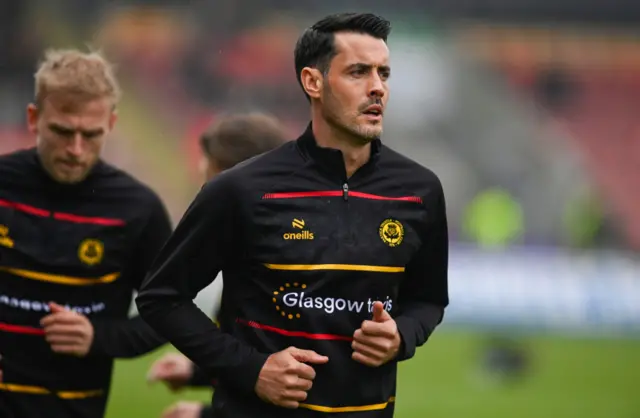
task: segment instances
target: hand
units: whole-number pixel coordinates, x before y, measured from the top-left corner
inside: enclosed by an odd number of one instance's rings
[[[171,391],[178,391],[184,388],[193,375],[193,365],[192,361],[182,354],[174,353],[170,353],[153,363],[147,375],[147,381],[151,383],[159,381],[163,382],[168,386]],[[177,404],[176,408],[181,405]]]
[[[164,411],[161,418],[199,418],[204,405],[198,402],[184,401],[180,401],[171,406]]]
[[[320,355],[313,351],[290,347],[285,350],[270,355],[261,370],[256,384],[255,391],[262,400],[286,408],[294,409],[298,407],[300,402],[305,400],[308,392],[312,386],[312,382],[316,375],[315,370],[307,364],[324,364],[328,362],[328,357]]]
[[[361,328],[355,331],[353,338],[352,347],[354,351],[352,355],[352,359],[358,362],[371,367],[377,367],[386,363],[396,357],[401,343],[401,339],[395,322],[390,315],[384,308],[382,302],[376,301],[373,305],[373,316],[372,320],[366,320],[362,323]]]
[[[50,344],[52,350],[57,353],[72,355],[83,357],[89,352],[94,336],[94,331],[93,326],[86,316],[76,312],[68,310],[52,301],[49,305],[51,313],[40,320],[40,324],[44,329],[46,341]]]

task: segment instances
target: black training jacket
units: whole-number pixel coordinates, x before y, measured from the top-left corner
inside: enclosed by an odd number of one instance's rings
[[[147,323],[218,381],[213,403],[215,417],[314,417],[336,412],[341,417],[375,418],[392,417],[395,403],[397,360],[374,369],[352,361],[351,337],[365,319],[371,319],[371,302],[381,300],[397,322],[403,343],[397,361],[411,358],[441,320],[447,302],[448,238],[444,196],[440,181],[434,173],[374,140],[370,160],[347,180],[341,151],[317,147],[310,124],[306,132],[298,139],[228,170],[203,187],[156,260],[136,300],[139,311]],[[263,403],[253,390],[267,356],[289,346],[310,349],[329,357],[329,363],[315,367],[317,376],[305,402],[296,410],[287,410]],[[220,269],[225,277],[219,322],[220,330],[191,300],[214,279]]]
[[[139,316],[128,320],[132,298],[153,258],[171,233],[171,225],[166,210],[155,193],[125,173],[103,162],[97,164],[86,180],[76,185],[65,185],[54,182],[42,169],[34,148],[0,156],[0,351],[3,380],[0,384],[0,418],[94,418],[103,417],[109,391],[114,358],[136,356],[150,351],[164,342]],[[48,313],[50,300],[86,315],[93,325],[95,334],[91,352],[84,358],[55,354],[46,341],[39,323]]]

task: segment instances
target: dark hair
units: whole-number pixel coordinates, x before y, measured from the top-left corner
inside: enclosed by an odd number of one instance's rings
[[[249,113],[245,114],[236,114],[223,117],[212,124],[200,137],[200,144],[203,151],[208,158],[214,159],[220,169],[225,170],[231,168],[237,164],[255,156],[271,150],[286,142],[286,133],[279,121],[273,117],[262,113]]]
[[[305,30],[298,40],[295,47],[294,56],[296,75],[298,82],[302,88],[301,72],[304,67],[316,68],[326,74],[328,72],[331,61],[337,53],[335,46],[335,34],[341,32],[349,32],[366,34],[386,42],[391,30],[390,22],[382,17],[368,13],[341,13],[327,16]]]

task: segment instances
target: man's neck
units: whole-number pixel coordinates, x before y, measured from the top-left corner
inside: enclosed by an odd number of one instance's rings
[[[317,145],[324,148],[329,148],[341,150],[343,156],[347,178],[352,175],[370,159],[371,147],[370,143],[361,143],[354,136],[339,130],[322,121],[315,119],[312,124],[312,129]]]

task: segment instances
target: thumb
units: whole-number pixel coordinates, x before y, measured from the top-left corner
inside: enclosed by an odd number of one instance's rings
[[[295,360],[305,363],[318,364],[323,364],[328,362],[328,357],[320,355],[314,351],[310,350],[304,350],[296,348],[292,348],[289,352]]]
[[[64,307],[54,302],[50,302],[49,305],[49,307],[51,311],[51,313],[56,313],[65,312],[66,310]]]
[[[373,321],[376,322],[385,322],[391,319],[391,317],[389,313],[384,309],[384,306],[382,302],[378,301],[376,301],[373,305]]]

